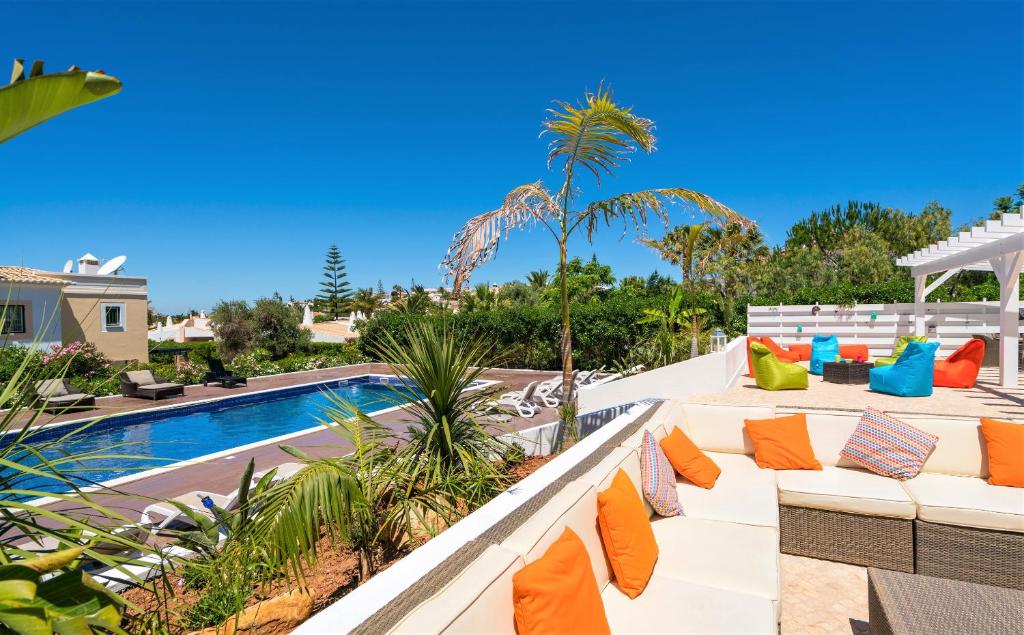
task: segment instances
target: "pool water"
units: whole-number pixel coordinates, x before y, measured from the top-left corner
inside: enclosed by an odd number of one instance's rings
[[[381,410],[413,398],[409,393],[400,391],[395,378],[384,376],[364,376],[349,379],[256,394],[249,393],[222,401],[167,410],[162,412],[140,413],[104,419],[70,438],[46,448],[42,454],[52,459],[64,453],[109,452],[133,457],[89,460],[81,466],[85,471],[75,479],[84,484],[101,482],[176,462],[196,458],[237,447],[316,427],[330,403],[325,391],[330,390],[337,396],[357,405],[366,413]],[[66,488],[46,479],[21,477],[19,481],[20,488],[56,492]],[[39,434],[56,436],[56,431]],[[67,427],[59,435],[67,434]]]

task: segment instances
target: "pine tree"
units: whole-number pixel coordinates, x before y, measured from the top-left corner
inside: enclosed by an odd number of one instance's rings
[[[330,315],[333,320],[337,320],[348,305],[351,295],[349,284],[346,279],[345,262],[337,245],[331,245],[326,256],[325,264],[323,268],[325,280],[320,283],[321,293],[316,297],[316,301],[324,311]]]

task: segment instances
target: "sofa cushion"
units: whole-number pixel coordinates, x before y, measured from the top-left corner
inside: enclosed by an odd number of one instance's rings
[[[577,479],[592,486],[598,491],[607,489],[611,484],[614,477],[620,469],[628,475],[637,491],[641,491],[642,481],[639,453],[635,450],[621,447],[615,449],[595,466]],[[644,498],[643,503],[649,516],[655,512]]]
[[[805,413],[808,432],[810,440],[816,459],[823,465],[828,465],[846,467],[859,467],[854,463],[842,457],[842,452],[849,438],[855,430],[861,416],[861,412],[831,412],[811,411]]]
[[[805,415],[801,413],[762,420],[745,419],[745,428],[755,447],[755,460],[759,467],[780,470],[821,470],[822,466],[815,458],[808,434]]]
[[[632,600],[612,584],[607,585],[601,594],[612,633],[661,633],[726,634],[777,633],[778,629],[772,602],[763,597],[696,584],[676,579],[653,576],[644,593]]]
[[[712,489],[701,488],[683,479],[677,480],[677,492],[686,517],[770,527],[779,529],[779,519],[776,476],[775,470],[762,469],[758,467],[751,456],[741,454],[708,452],[708,456],[722,469],[721,474]]]
[[[981,428],[985,441],[985,446],[990,472],[988,484],[1015,487],[1024,487],[1024,424],[1019,424],[986,418],[981,418]]]
[[[976,418],[943,418],[939,417],[907,414],[899,418],[921,430],[938,436],[939,440],[934,450],[925,462],[921,472],[988,478],[989,472],[982,434]]]
[[[60,378],[37,381],[35,384],[35,391],[38,396],[42,398],[62,397],[70,394],[64,380]]]
[[[668,436],[661,440],[661,446],[674,471],[697,486],[709,489],[713,487],[721,472],[720,468],[704,453],[677,427],[673,427],[672,431]]]
[[[599,590],[596,584],[586,549],[580,540],[570,528],[565,528],[562,535],[550,546],[543,556],[517,572],[513,578],[513,601],[516,629],[518,635],[539,635],[549,633],[574,632],[602,634],[610,632]]]
[[[686,428],[680,427],[698,447],[705,451],[724,452],[754,455],[754,444],[745,433],[744,426],[745,419],[765,419],[775,416],[775,409],[771,406],[730,406],[695,404],[686,404],[682,410]]]
[[[991,485],[981,478],[922,473],[915,478],[901,483],[918,506],[918,518],[930,522],[1024,533],[1024,489]]]
[[[156,379],[151,370],[135,370],[133,371],[127,371],[126,374],[128,381],[142,386],[156,384]]]
[[[650,431],[654,436],[656,440],[660,440],[676,425],[684,425],[684,402],[680,400],[668,400],[657,406],[657,410],[644,425],[619,445],[632,449],[640,449],[644,431]]]
[[[826,466],[820,471],[778,471],[779,504],[868,515],[913,519],[917,510],[914,502],[898,481],[859,469]]]
[[[864,412],[854,432],[848,440],[841,453],[843,457],[874,473],[899,480],[911,479],[919,473],[925,461],[936,445],[938,437],[918,429],[872,407],[867,407]]]
[[[643,503],[642,497],[628,476],[620,468],[613,479],[611,486],[598,492],[598,521],[604,549],[614,573],[614,581],[622,591],[632,598],[640,594],[646,586],[658,557],[658,546],[651,528],[650,516]]]
[[[653,575],[681,580],[728,590],[748,593],[769,599],[778,604],[780,596],[779,532],[774,528],[680,517],[670,518],[657,518],[651,522],[661,552]]]
[[[483,632],[511,635],[515,633],[512,598],[514,574],[525,566],[520,555],[492,544],[470,564],[462,570],[436,594],[406,614],[391,632],[396,633],[478,633]]]
[[[667,517],[680,515],[682,511],[675,488],[675,470],[662,449],[649,431],[644,431],[644,444],[641,449],[641,468],[643,491],[643,496],[659,515]]]
[[[599,589],[610,581],[611,571],[605,555],[598,528],[597,494],[593,486],[577,480],[568,483],[544,505],[532,515],[514,532],[502,542],[501,546],[523,556],[525,562],[530,563],[540,557],[555,540],[561,536],[565,527],[571,527],[587,549]]]

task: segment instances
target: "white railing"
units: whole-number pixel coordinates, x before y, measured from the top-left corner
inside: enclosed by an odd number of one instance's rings
[[[897,339],[902,335],[914,335],[914,303],[893,303],[889,304],[858,304],[851,307],[836,305],[821,305],[817,311],[809,305],[749,306],[747,334],[753,336],[769,336],[779,344],[810,343],[814,335],[836,335],[842,344],[863,344],[868,346],[872,356],[885,356],[890,354]],[[941,341],[940,356],[948,354],[963,344],[974,335],[999,333],[999,302],[925,303],[925,325],[928,338]]]

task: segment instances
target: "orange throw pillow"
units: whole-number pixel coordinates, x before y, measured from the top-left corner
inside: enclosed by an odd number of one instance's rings
[[[981,418],[981,429],[986,441],[986,448],[988,459],[990,475],[987,483],[994,485],[1017,487],[1024,487],[1024,424],[1020,424],[995,420],[987,418]]]
[[[598,520],[603,544],[620,590],[632,599],[638,596],[646,587],[658,557],[658,548],[647,511],[633,483],[623,470],[619,468],[610,487],[598,493]]]
[[[672,432],[660,441],[660,445],[676,472],[698,486],[707,489],[712,489],[722,470],[707,456],[677,427],[673,427]]]
[[[816,460],[808,435],[805,414],[799,413],[794,415],[762,420],[745,420],[745,429],[755,447],[755,461],[759,467],[782,470],[793,469],[822,470],[822,465]]]
[[[524,567],[513,576],[514,619],[518,635],[530,635],[540,633],[568,633],[572,632],[610,634],[610,630],[587,550],[577,534],[567,527],[562,534],[547,550],[542,557]]]

